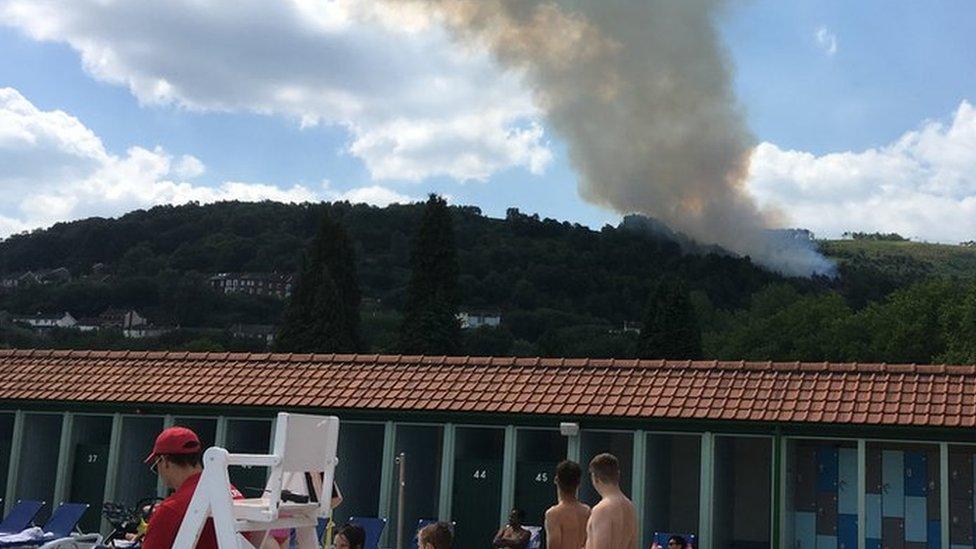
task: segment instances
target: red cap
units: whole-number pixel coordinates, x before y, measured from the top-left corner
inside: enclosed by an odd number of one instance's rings
[[[161,455],[190,454],[201,452],[201,444],[197,435],[191,430],[185,427],[172,427],[164,430],[160,433],[155,442],[152,452],[145,461],[147,464],[151,462]]]

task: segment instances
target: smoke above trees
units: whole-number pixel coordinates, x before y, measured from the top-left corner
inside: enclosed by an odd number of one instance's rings
[[[776,211],[759,209],[744,188],[754,142],[732,88],[732,64],[720,41],[714,21],[725,4],[717,0],[649,1],[605,0],[594,2],[523,0],[402,0],[392,5],[408,4],[440,18],[463,45],[488,48],[503,67],[521,72],[550,129],[566,142],[570,160],[579,176],[579,194],[586,200],[622,213],[642,213],[658,219],[703,242],[715,243],[785,274],[800,275],[831,273],[834,266],[805,241],[786,237],[768,229],[780,225]]]

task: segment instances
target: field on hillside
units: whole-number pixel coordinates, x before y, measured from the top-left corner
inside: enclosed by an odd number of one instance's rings
[[[865,260],[877,266],[881,266],[889,262],[904,267],[905,262],[910,263],[932,276],[976,277],[976,247],[903,241],[849,240],[827,240],[819,241],[821,249],[825,255],[843,262],[861,261]]]

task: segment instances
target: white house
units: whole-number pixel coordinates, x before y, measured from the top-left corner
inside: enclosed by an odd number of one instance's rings
[[[148,324],[143,324],[141,325],[123,329],[122,332],[124,337],[133,339],[154,338],[173,331],[176,328],[163,326],[156,326]]]
[[[466,311],[460,311],[457,316],[462,329],[473,329],[484,326],[493,327],[498,327],[500,324],[501,316],[497,313]]]
[[[275,273],[218,273],[210,277],[210,284],[216,290],[225,294],[239,293],[243,294],[275,296],[281,298],[287,298],[291,295],[295,281],[293,274]]]
[[[25,324],[34,328],[53,328],[57,327],[66,328],[73,328],[77,323],[76,319],[68,312],[61,313],[63,314],[45,315],[39,313],[33,316],[23,317],[16,317],[12,320],[18,323]]]
[[[148,324],[148,320],[136,311],[110,308],[102,312],[98,318],[99,327],[104,328],[120,328],[124,330],[140,327]]]
[[[231,327],[231,335],[236,338],[247,339],[259,339],[264,341],[268,345],[273,343],[277,330],[276,326],[270,325],[244,324],[237,324]]]

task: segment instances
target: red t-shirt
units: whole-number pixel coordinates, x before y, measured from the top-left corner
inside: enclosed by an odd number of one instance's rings
[[[196,473],[185,480],[183,484],[172,494],[156,506],[150,519],[142,544],[142,549],[172,549],[178,532],[193,495],[201,477],[201,473]],[[216,536],[212,519],[207,519],[195,549],[217,549]],[[233,499],[243,499],[242,494],[231,485],[231,494]]]

